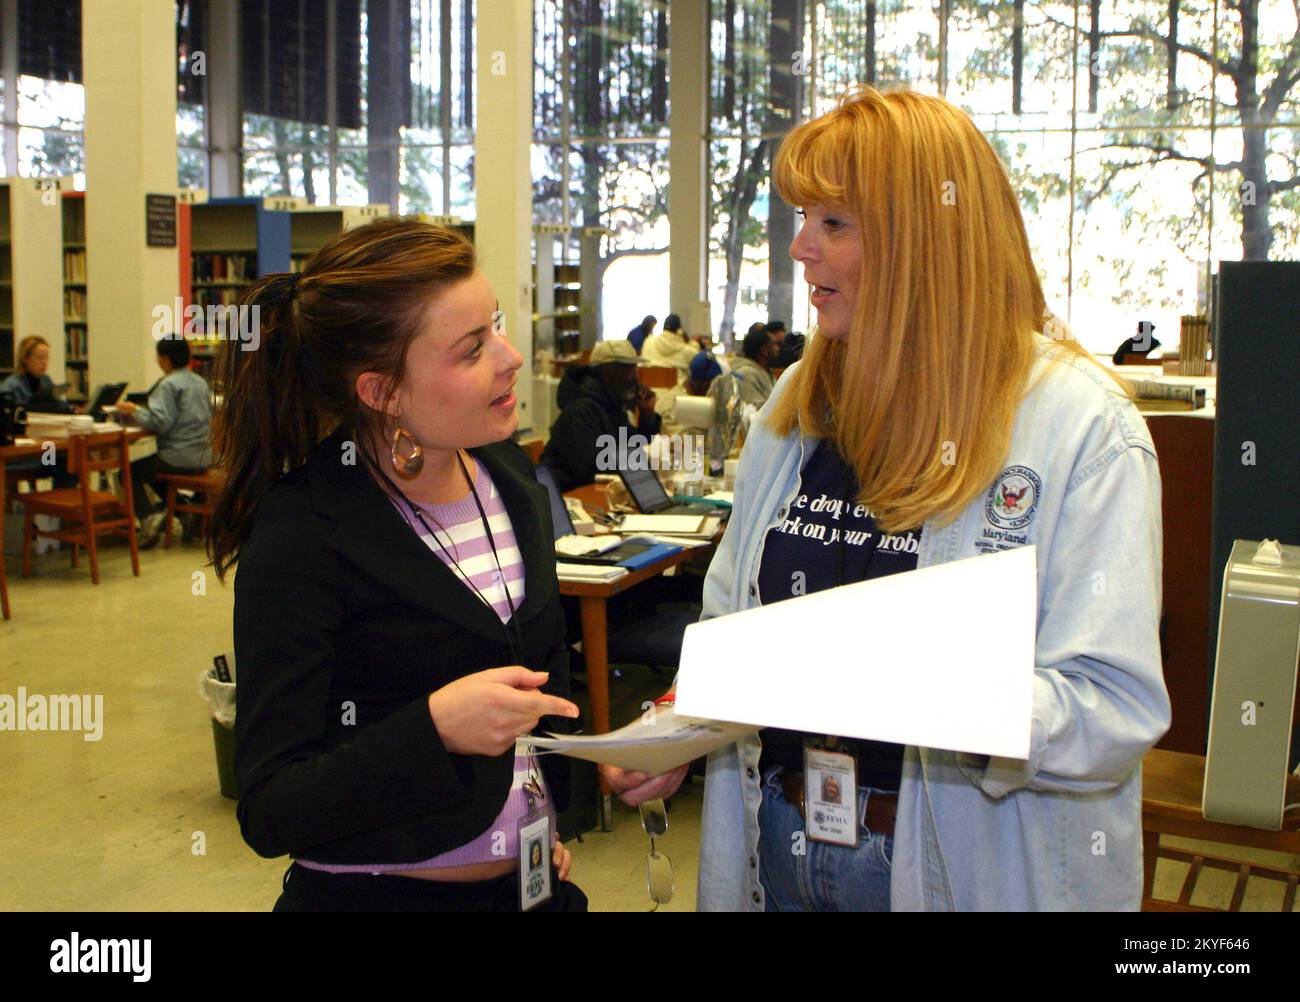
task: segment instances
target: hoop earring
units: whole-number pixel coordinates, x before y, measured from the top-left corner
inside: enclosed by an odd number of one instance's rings
[[[421,445],[407,432],[399,426],[395,431],[392,442],[391,451],[391,461],[394,469],[398,474],[409,475],[418,474],[423,466],[423,450]],[[407,438],[411,444],[411,453],[409,457],[403,457],[398,450],[401,437]]]

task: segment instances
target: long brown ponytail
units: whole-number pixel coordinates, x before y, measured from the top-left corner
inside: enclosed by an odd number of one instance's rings
[[[275,273],[256,280],[240,301],[241,308],[257,307],[255,339],[225,341],[216,372],[224,389],[224,399],[213,420],[216,461],[226,475],[225,487],[215,500],[207,551],[219,579],[237,561],[239,550],[250,533],[257,504],[280,477],[305,462],[314,445],[340,425],[353,427],[359,442],[383,434],[383,417],[360,402],[355,391],[356,376],[364,372],[382,373],[394,387],[402,380],[407,348],[420,329],[429,300],[448,286],[471,276],[477,264],[473,246],[455,230],[392,218],[349,230],[332,239],[306,262],[301,274]],[[361,448],[362,461],[371,463],[370,450]]]

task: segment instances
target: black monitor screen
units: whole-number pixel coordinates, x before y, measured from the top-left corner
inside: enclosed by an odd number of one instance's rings
[[[552,471],[546,465],[537,465],[536,469],[537,479],[547,490],[550,500],[555,537],[574,534],[574,529],[562,496],[555,481]]]

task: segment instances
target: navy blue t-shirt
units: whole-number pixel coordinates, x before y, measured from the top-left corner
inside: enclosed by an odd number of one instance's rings
[[[895,534],[881,533],[866,507],[857,501],[859,486],[856,474],[828,441],[822,441],[803,467],[798,492],[783,524],[767,532],[759,574],[759,601],[765,605],[800,595],[916,569],[921,529]],[[858,740],[859,784],[885,790],[898,790],[901,782],[903,746],[894,743]],[[769,727],[760,732],[763,747],[760,770],[778,764],[801,772],[803,768],[804,737],[825,737]],[[868,635],[864,633],[863,648],[869,644]]]

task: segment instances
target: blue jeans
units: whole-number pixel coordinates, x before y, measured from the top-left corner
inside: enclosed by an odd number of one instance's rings
[[[760,880],[765,893],[765,911],[889,911],[893,844],[893,834],[876,834],[868,830],[865,823],[867,802],[873,793],[890,792],[858,787],[858,808],[861,829],[858,849],[811,841],[804,834],[804,821],[797,806],[786,801],[781,786],[781,766],[770,768],[764,777],[759,818]]]

